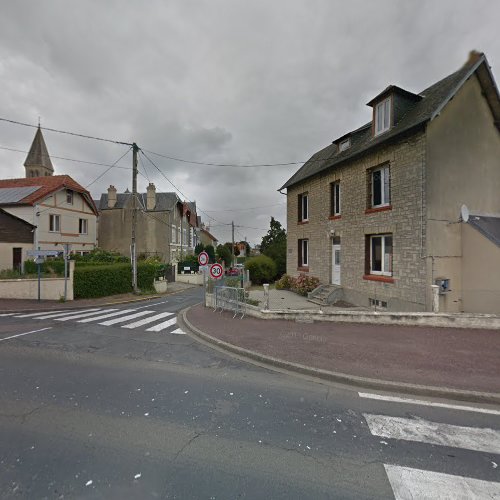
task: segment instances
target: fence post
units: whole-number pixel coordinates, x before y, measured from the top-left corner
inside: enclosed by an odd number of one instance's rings
[[[263,284],[264,290],[264,308],[265,310],[269,310],[269,284]]]

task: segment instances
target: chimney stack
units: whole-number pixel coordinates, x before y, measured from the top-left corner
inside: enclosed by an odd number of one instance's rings
[[[110,185],[108,189],[108,208],[114,208],[116,204],[117,200],[117,192],[116,188],[112,185]]]
[[[154,183],[149,183],[148,187],[147,188],[147,194],[146,209],[149,210],[154,210],[156,205],[156,189]]]

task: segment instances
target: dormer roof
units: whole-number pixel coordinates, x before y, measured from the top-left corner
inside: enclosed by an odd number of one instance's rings
[[[367,105],[373,107],[376,103],[381,101],[385,98],[390,95],[398,95],[410,101],[417,102],[421,100],[422,96],[415,94],[395,85],[389,85],[380,93],[367,103]]]

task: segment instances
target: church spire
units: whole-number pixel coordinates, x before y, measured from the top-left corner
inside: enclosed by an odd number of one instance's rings
[[[26,170],[26,177],[40,177],[53,175],[54,169],[45,143],[41,129],[39,124],[35,136],[24,165]]]

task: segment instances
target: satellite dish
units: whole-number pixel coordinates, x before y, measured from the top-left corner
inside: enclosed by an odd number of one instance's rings
[[[468,222],[470,214],[468,207],[464,204],[461,207],[461,212],[460,210],[461,216],[461,218],[463,222]]]

